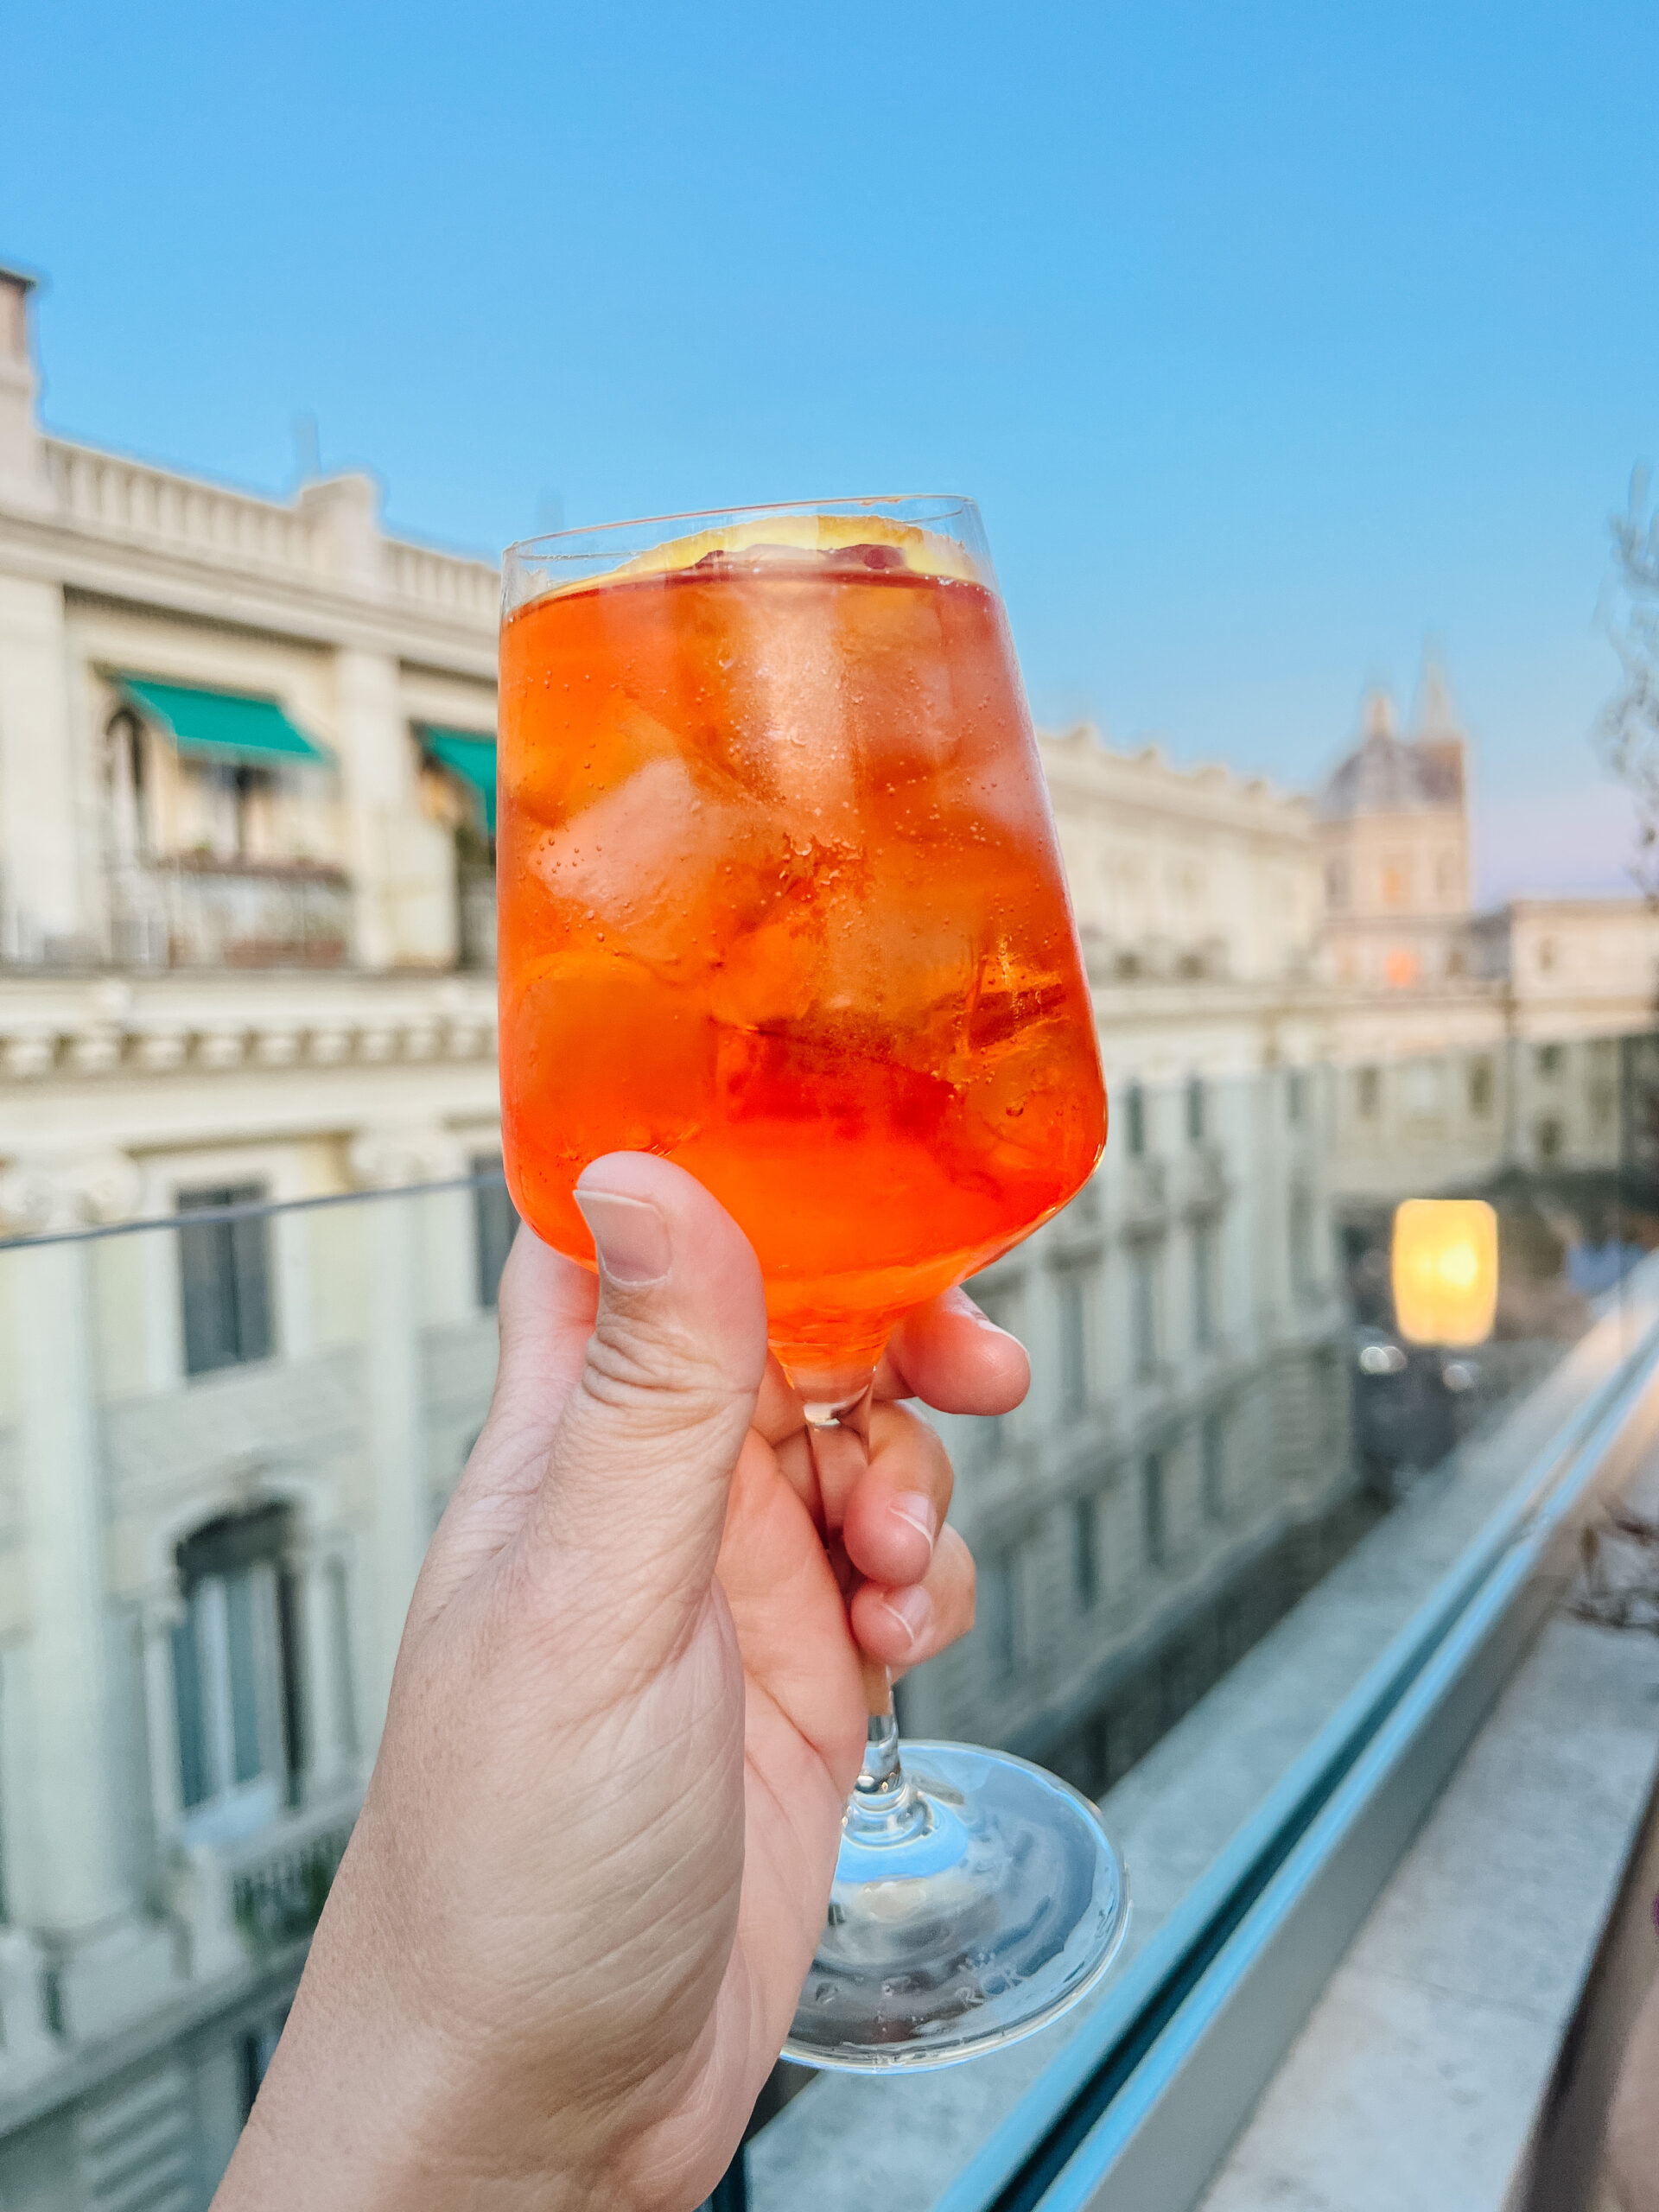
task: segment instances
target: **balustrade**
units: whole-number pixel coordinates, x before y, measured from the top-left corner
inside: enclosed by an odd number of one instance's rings
[[[60,512],[75,520],[127,539],[314,581],[323,581],[332,573],[325,525],[319,514],[186,478],[125,457],[50,438],[45,442],[47,469]],[[499,579],[493,564],[392,539],[381,539],[381,585],[386,599],[493,628],[499,612]]]

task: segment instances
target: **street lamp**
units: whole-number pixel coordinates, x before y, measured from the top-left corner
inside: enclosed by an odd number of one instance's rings
[[[1395,1214],[1392,1248],[1392,1284],[1397,1332],[1409,1343],[1442,1347],[1471,1347],[1483,1343],[1491,1333],[1495,1318],[1498,1275],[1497,1220],[1492,1206],[1479,1200],[1414,1199],[1401,1203]]]

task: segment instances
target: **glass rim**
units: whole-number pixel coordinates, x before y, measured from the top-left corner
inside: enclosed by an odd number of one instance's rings
[[[772,501],[663,513],[576,526],[535,535],[510,543],[502,555],[504,564],[540,548],[557,549],[565,541],[613,531],[653,529],[658,525],[696,524],[767,515],[831,513],[926,504],[938,506],[929,519],[939,523],[964,510],[978,511],[971,494],[936,493],[843,496],[830,499]],[[537,557],[569,557],[556,551]]]

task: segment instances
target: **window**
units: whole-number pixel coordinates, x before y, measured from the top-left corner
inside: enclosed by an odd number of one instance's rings
[[[1166,1513],[1164,1457],[1160,1452],[1146,1453],[1141,1463],[1142,1521],[1145,1559],[1149,1566],[1157,1568],[1166,1565],[1167,1543]]]
[[[1159,1334],[1157,1304],[1156,1255],[1151,1245],[1141,1244],[1130,1249],[1131,1348],[1135,1375],[1141,1380],[1156,1374],[1159,1360]]]
[[[1555,941],[1547,937],[1540,940],[1536,949],[1536,966],[1540,972],[1549,973],[1554,969],[1557,957]]]
[[[1446,1073],[1444,1062],[1438,1058],[1414,1059],[1408,1064],[1403,1073],[1403,1102],[1408,1116],[1420,1120],[1434,1120],[1444,1114],[1446,1104]]]
[[[1443,905],[1455,903],[1458,884],[1458,868],[1454,854],[1446,853],[1440,855],[1437,862],[1436,876],[1439,895]]]
[[[1485,1118],[1491,1115],[1494,1090],[1494,1075],[1493,1064],[1490,1057],[1483,1056],[1471,1061],[1468,1070],[1468,1095],[1469,1110],[1472,1117]]]
[[[1287,1086],[1287,1116],[1292,1125],[1300,1126],[1306,1121],[1308,1098],[1308,1078],[1306,1070],[1294,1069],[1288,1073]]]
[[[239,2040],[239,2053],[242,2094],[242,2115],[245,2121],[251,2115],[257,2095],[274,2055],[278,2039],[289,2015],[289,2006],[284,2005],[243,2033]]]
[[[1547,1044],[1535,1048],[1535,1064],[1537,1075],[1542,1079],[1554,1079],[1560,1074],[1564,1061],[1563,1048],[1558,1044]]]
[[[1131,1157],[1139,1158],[1145,1154],[1147,1141],[1145,1094],[1141,1086],[1137,1083],[1130,1086],[1125,1100],[1127,1147]]]
[[[977,1468],[987,1468],[995,1464],[1009,1448],[1013,1433],[1012,1417],[1004,1414],[972,1417],[971,1464]],[[1014,1334],[1019,1334],[1019,1300],[1005,1289],[1000,1292],[982,1288],[977,1281],[969,1281],[967,1291],[993,1325]]]
[[[194,1376],[224,1367],[269,1358],[274,1350],[267,1222],[258,1214],[235,1219],[188,1224],[180,1230],[178,1239],[183,1313],[186,1373]],[[251,1183],[180,1192],[177,1202],[179,1212],[215,1211],[262,1202],[267,1194],[262,1185]]]
[[[1349,874],[1346,861],[1337,858],[1327,864],[1325,877],[1327,904],[1333,911],[1346,908],[1349,902]]]
[[[1548,1162],[1558,1160],[1563,1149],[1563,1128],[1560,1119],[1551,1116],[1539,1121],[1536,1135],[1537,1153],[1541,1161]]]
[[[1205,1086],[1202,1077],[1195,1075],[1188,1079],[1185,1093],[1185,1114],[1186,1133],[1189,1142],[1197,1146],[1204,1141],[1206,1135],[1206,1103]]]
[[[1023,1624],[1020,1615],[1017,1558],[1010,1554],[988,1562],[979,1577],[977,1611],[994,1681],[1004,1685],[1018,1673],[1023,1640]]]
[[[1057,1280],[1058,1306],[1060,1399],[1062,1416],[1069,1421],[1082,1419],[1087,1406],[1085,1289],[1081,1270],[1074,1268],[1061,1272]]]
[[[502,1175],[501,1160],[497,1155],[480,1155],[471,1162],[474,1177],[473,1197],[478,1300],[480,1308],[492,1309],[497,1303],[500,1279],[519,1219]]]
[[[1314,1259],[1313,1207],[1311,1196],[1305,1189],[1298,1188],[1291,1193],[1288,1217],[1288,1257],[1292,1295],[1300,1301],[1311,1298],[1317,1290]]]
[[[1086,1614],[1094,1609],[1099,1594],[1097,1502],[1091,1493],[1074,1501],[1072,1516],[1074,1586],[1078,1611]]]
[[[1207,1221],[1196,1224],[1192,1232],[1192,1335],[1195,1346],[1206,1349],[1214,1344],[1217,1332],[1216,1294],[1216,1255],[1217,1235],[1214,1224]]]
[[[1418,982],[1421,973],[1421,961],[1416,950],[1405,947],[1394,947],[1386,951],[1383,962],[1384,982],[1392,988],[1408,988]]]
[[[1222,1414],[1213,1412],[1205,1416],[1200,1430],[1201,1499],[1205,1518],[1217,1524],[1225,1520],[1225,1483],[1224,1430]]]
[[[1382,862],[1380,877],[1381,902],[1385,907],[1399,909],[1408,904],[1409,861],[1402,856],[1396,856]]]
[[[1381,1096],[1381,1071],[1376,1066],[1363,1066],[1355,1071],[1355,1109],[1358,1118],[1375,1119],[1379,1113]]]
[[[276,779],[270,770],[248,766],[214,762],[200,770],[206,785],[213,846],[216,857],[227,860],[253,857],[261,841],[258,833],[268,816],[270,798],[276,789]]]
[[[117,859],[130,861],[144,858],[149,852],[145,734],[137,716],[124,709],[115,715],[107,727],[105,761],[112,848]]]
[[[185,1611],[172,1633],[181,1796],[188,1834],[198,1840],[227,1840],[270,1821],[288,1800],[289,1777],[299,1766],[293,1588],[283,1564],[288,1527],[287,1509],[275,1506],[211,1522],[178,1548],[177,1564]]]

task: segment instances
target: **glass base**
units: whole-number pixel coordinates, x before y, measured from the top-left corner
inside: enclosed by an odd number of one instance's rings
[[[1027,1761],[963,1745],[908,1740],[885,1776],[868,1760],[847,1817],[824,1930],[782,2056],[808,2067],[854,2070],[939,2068],[1009,2043],[1055,2020],[1100,1980],[1121,1943],[1128,1917],[1127,1877],[1093,1804],[1057,1778]]]

